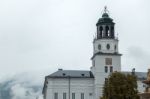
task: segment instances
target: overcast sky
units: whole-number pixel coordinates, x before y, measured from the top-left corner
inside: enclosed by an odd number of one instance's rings
[[[119,35],[119,51],[123,54],[122,59],[122,71],[131,71],[132,68],[136,68],[136,71],[147,71],[150,65],[150,23],[150,0],[0,0],[0,69],[0,78],[3,79],[8,77],[11,75],[15,75],[20,73],[27,72],[34,73],[33,75],[39,79],[43,79],[39,82],[43,83],[44,76],[49,74],[55,71],[59,68],[68,69],[75,69],[88,70],[91,66],[91,59],[93,51],[92,45],[93,37],[96,31],[96,23],[101,16],[104,7],[106,4],[111,16],[116,24],[115,32]]]

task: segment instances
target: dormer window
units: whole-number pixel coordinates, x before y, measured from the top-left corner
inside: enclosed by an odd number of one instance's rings
[[[63,73],[63,77],[64,76],[67,74]]]
[[[86,75],[82,74],[80,75],[84,76]]]

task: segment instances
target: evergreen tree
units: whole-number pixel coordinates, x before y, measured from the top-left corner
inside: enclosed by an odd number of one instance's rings
[[[139,99],[137,87],[137,77],[133,75],[128,74],[126,75],[122,73],[118,72],[115,72],[113,73],[109,76],[107,80],[106,79],[104,84],[103,91],[103,97],[102,95],[101,99]]]

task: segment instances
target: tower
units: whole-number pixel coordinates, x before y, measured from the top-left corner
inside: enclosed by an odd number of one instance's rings
[[[107,78],[109,74],[115,71],[121,71],[121,54],[119,54],[118,47],[118,38],[116,38],[115,33],[115,23],[114,23],[112,18],[110,18],[108,12],[107,7],[105,7],[104,11],[101,18],[98,21],[96,25],[97,29],[96,36],[93,41],[93,55],[91,59],[92,61],[92,65],[91,70],[95,78],[95,99],[99,99],[102,95],[102,91],[104,82]]]

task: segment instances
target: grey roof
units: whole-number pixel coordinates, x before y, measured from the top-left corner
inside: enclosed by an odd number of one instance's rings
[[[67,77],[74,78],[94,78],[94,77],[91,71],[87,71],[75,70],[65,70],[59,69],[59,70],[47,76],[46,76],[43,89],[42,93],[44,93],[46,85],[46,79],[47,77],[54,78],[69,78]],[[137,75],[138,80],[145,80],[147,77],[147,73],[145,72],[135,72],[136,77]],[[128,72],[122,71],[122,73],[127,74],[131,74],[131,72]]]
[[[94,77],[91,71],[87,71],[75,70],[63,70],[61,69],[57,71],[47,76],[47,77],[54,78],[69,78],[67,77],[76,78],[94,78]]]
[[[81,70],[65,70],[59,69],[59,70],[45,77],[56,78],[69,78],[67,77],[74,78],[94,78],[94,77],[91,71]],[[147,77],[147,73],[145,72],[135,72],[136,77],[137,75],[138,80],[145,80]],[[122,73],[127,74],[131,74],[131,72],[122,71]]]
[[[138,80],[145,80],[147,77],[147,72],[135,72],[136,77],[137,75]],[[131,72],[128,72],[122,71],[122,73],[127,74],[131,74]]]

